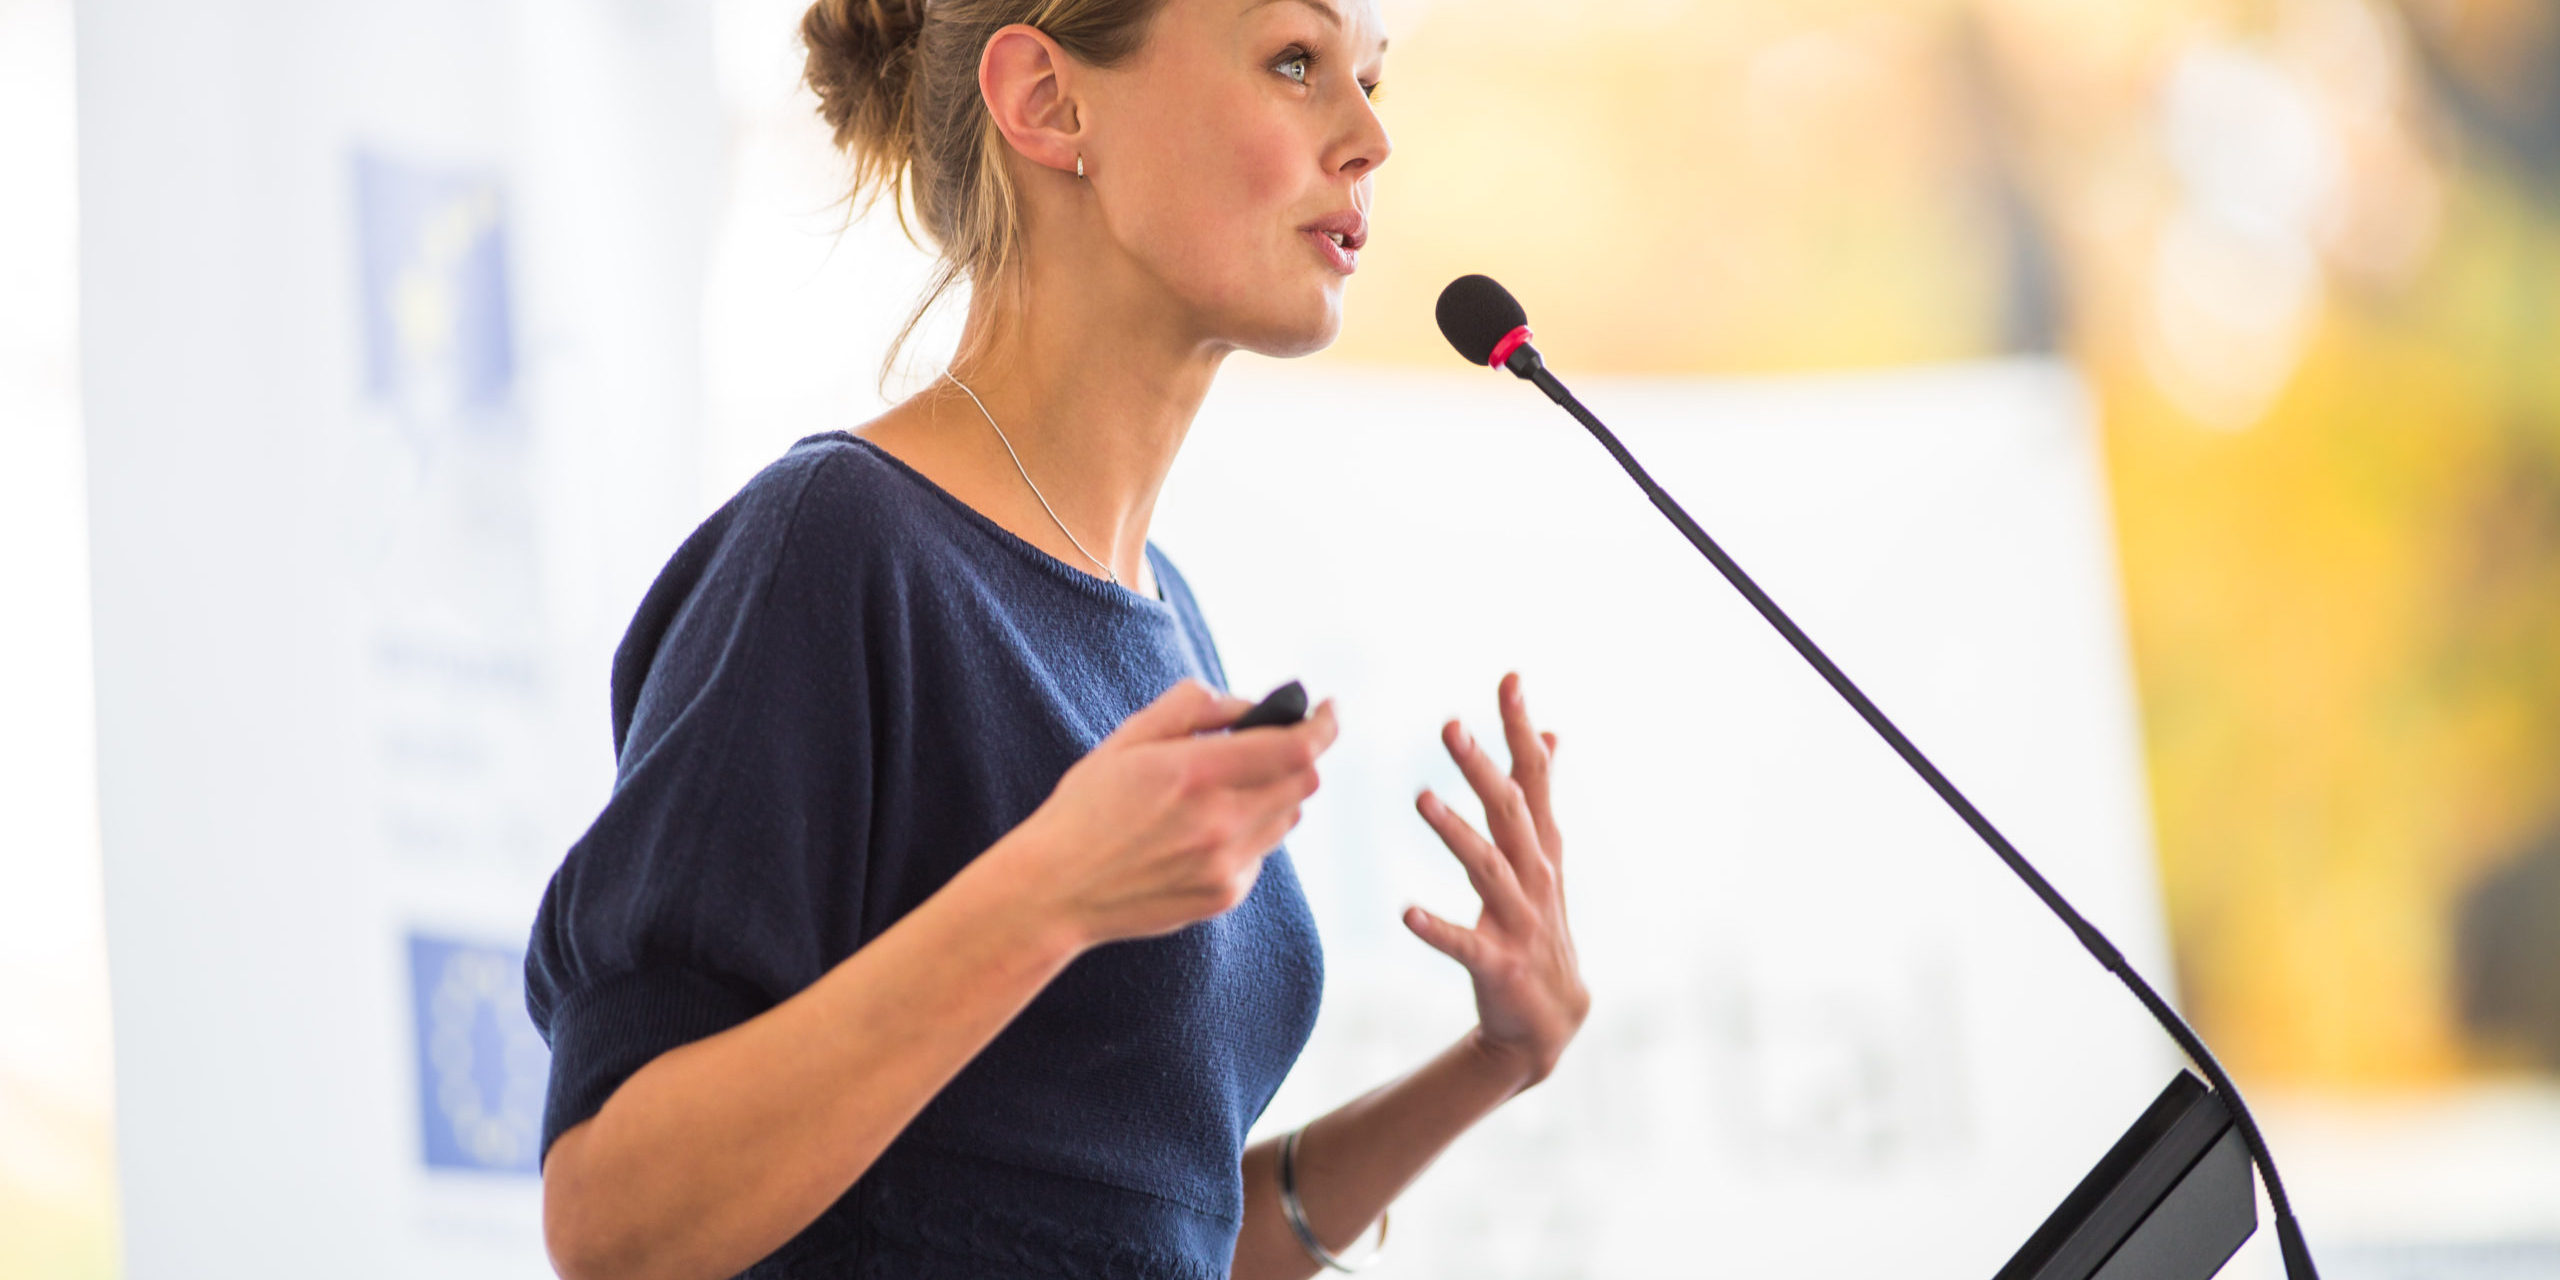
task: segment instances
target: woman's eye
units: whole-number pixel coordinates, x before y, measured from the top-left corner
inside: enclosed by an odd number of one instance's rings
[[[1291,56],[1278,64],[1277,69],[1284,75],[1301,84],[1305,83],[1312,60],[1308,54],[1300,53]]]

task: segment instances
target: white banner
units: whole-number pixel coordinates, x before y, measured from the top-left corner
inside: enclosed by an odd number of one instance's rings
[[[84,349],[93,519],[102,805],[126,1263],[133,1277],[546,1275],[534,1165],[547,1057],[523,1010],[520,954],[543,881],[611,784],[606,668],[620,628],[666,552],[698,516],[700,291],[717,192],[719,119],[707,4],[624,0],[203,4],[100,0],[79,7]]]
[[[1406,901],[1472,924],[1475,903],[1461,870],[1411,805],[1424,784],[1474,818],[1478,807],[1437,740],[1446,716],[1498,743],[1497,678],[1517,667],[1533,714],[1560,735],[1557,783],[1569,898],[1595,1012],[1558,1074],[1461,1141],[1394,1210],[1396,1271],[1416,1277],[1991,1276],[2173,1075],[2175,1051],[2125,992],[1671,526],[1593,438],[1531,386],[1451,359],[1444,375],[1247,363],[1228,370],[1168,483],[1155,534],[1197,588],[1237,689],[1250,697],[1291,676],[1338,700],[1344,729],[1290,845],[1328,950],[1325,1004],[1313,1041],[1260,1128],[1279,1133],[1411,1067],[1474,1021],[1468,980],[1399,923]],[[2158,987],[2173,991],[2152,858],[2139,738],[2096,433],[2080,381],[2059,364],[2018,363],[1758,382],[1571,379],[1655,477]]]

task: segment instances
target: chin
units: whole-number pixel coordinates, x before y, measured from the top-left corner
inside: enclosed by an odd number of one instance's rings
[[[1294,358],[1313,354],[1330,346],[1339,335],[1342,317],[1340,290],[1328,289],[1312,302],[1293,308],[1286,314],[1261,316],[1243,329],[1253,335],[1237,344],[1244,349],[1271,358]]]

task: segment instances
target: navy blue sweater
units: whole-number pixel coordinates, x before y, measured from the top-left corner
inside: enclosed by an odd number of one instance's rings
[[[1149,543],[1162,598],[1151,598],[1067,565],[987,518],[868,440],[834,432],[802,440],[705,522],[679,549],[645,597],[615,658],[611,698],[619,777],[604,809],[557,869],[537,912],[526,960],[528,1007],[553,1051],[542,1147],[598,1110],[616,1087],[653,1057],[756,1016],[808,985],[932,894],[1045,800],[1066,768],[1129,715],[1187,674],[1227,687],[1212,638],[1180,573]],[[1243,1207],[1239,1162],[1245,1137],[1304,1044],[1320,1001],[1323,961],[1311,916],[1284,846],[1270,855],[1241,907],[1165,936],[1111,943],[1082,954],[941,1091],[833,1208],[747,1275],[759,1277],[985,1277],[1035,1275],[1189,1280],[1227,1275]]]

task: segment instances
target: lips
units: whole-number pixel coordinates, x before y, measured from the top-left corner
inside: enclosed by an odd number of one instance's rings
[[[1355,271],[1357,266],[1357,254],[1328,234],[1314,231],[1303,231],[1302,235],[1333,270],[1345,276]]]
[[[1338,271],[1348,274],[1356,268],[1357,252],[1365,243],[1367,230],[1364,216],[1357,209],[1328,214],[1299,228]]]
[[[1306,225],[1300,229],[1327,235],[1348,250],[1357,251],[1366,241],[1366,225],[1364,216],[1356,209],[1329,214]]]

